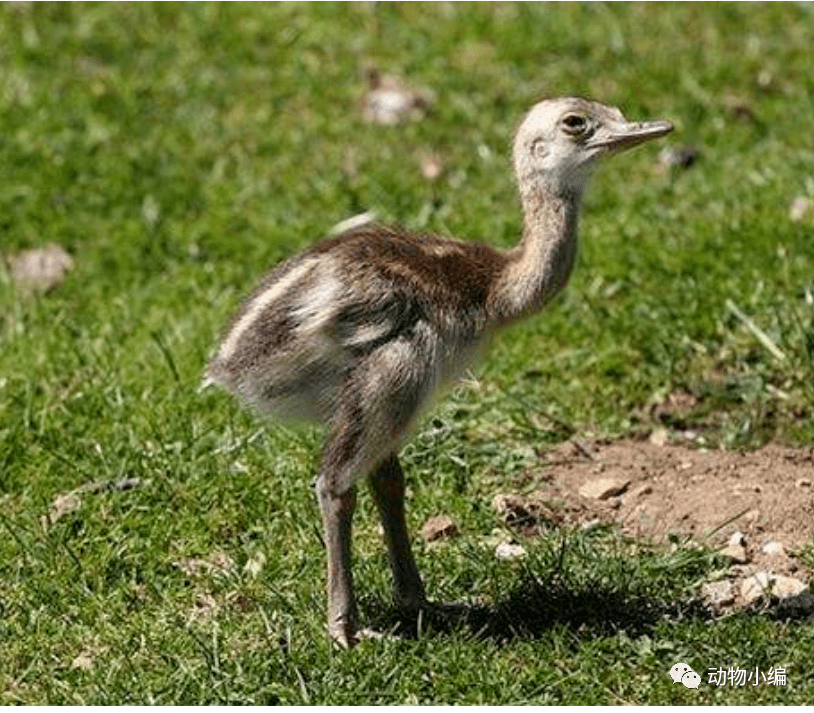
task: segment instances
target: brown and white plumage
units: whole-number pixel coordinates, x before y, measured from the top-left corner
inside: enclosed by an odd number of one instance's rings
[[[360,228],[323,241],[277,267],[246,300],[230,324],[207,373],[207,380],[224,386],[263,413],[324,423],[328,432],[317,487],[326,532],[330,635],[348,645],[357,637],[357,615],[350,568],[350,526],[355,500],[355,482],[368,475],[384,526],[393,571],[396,601],[414,608],[424,603],[424,590],[411,554],[404,521],[404,478],[395,455],[420,410],[440,388],[468,367],[495,330],[543,306],[567,281],[576,255],[576,225],[580,199],[598,157],[667,133],[673,127],[667,122],[628,123],[618,110],[577,98],[545,100],[532,108],[517,131],[514,143],[514,165],[524,213],[524,235],[519,246],[505,253],[483,244],[412,234],[379,226]]]

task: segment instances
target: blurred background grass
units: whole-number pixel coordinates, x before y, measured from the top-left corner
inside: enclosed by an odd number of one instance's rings
[[[0,271],[0,691],[6,703],[379,702],[802,702],[811,676],[811,630],[759,621],[659,624],[651,647],[617,637],[584,638],[566,625],[502,648],[468,635],[390,642],[346,656],[332,653],[323,636],[322,554],[311,487],[320,439],[315,431],[261,425],[222,394],[197,394],[198,379],[224,322],[245,292],[274,262],[319,238],[337,222],[366,209],[405,227],[513,245],[521,222],[508,157],[511,134],[526,109],[544,95],[585,95],[620,107],[630,119],[670,118],[677,127],[665,146],[693,145],[699,157],[687,171],[662,165],[656,144],[607,163],[596,178],[583,208],[580,260],[568,289],[546,312],[501,336],[480,373],[433,410],[404,455],[413,490],[411,524],[439,511],[450,512],[470,533],[489,533],[497,521],[488,503],[547,447],[573,432],[611,438],[649,432],[656,424],[651,408],[679,388],[699,402],[687,423],[703,446],[753,447],[772,439],[811,444],[814,352],[814,216],[790,219],[793,200],[814,200],[813,4],[156,4],[8,3],[0,7],[0,224],[3,255],[56,242],[72,254],[76,268],[49,294],[27,297]],[[530,575],[550,571],[560,541],[540,542],[528,570],[500,570],[484,547],[464,538],[458,545],[418,555],[434,598],[501,600]],[[797,665],[797,689],[677,691],[662,679],[678,654],[701,649],[745,666],[747,645],[766,659],[781,652]],[[582,572],[666,598],[686,596],[703,563],[675,569],[665,584],[642,559],[614,570],[616,539],[582,533],[588,539]],[[360,106],[372,66],[433,93],[433,107],[424,120],[389,127],[365,123]],[[363,498],[357,531],[360,588],[387,602],[389,583],[371,505]],[[56,496],[84,484],[138,478],[141,488],[90,495],[50,527],[41,524]],[[727,305],[727,299],[753,320],[786,358],[774,357]],[[428,155],[443,168],[434,182],[421,172]],[[529,408],[552,417],[530,433]],[[217,559],[189,575],[191,561]]]

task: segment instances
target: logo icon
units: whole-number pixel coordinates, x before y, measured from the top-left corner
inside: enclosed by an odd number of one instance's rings
[[[679,662],[674,665],[670,670],[669,674],[674,683],[681,682],[685,687],[689,688],[698,689],[701,679],[700,675],[693,671],[688,664]]]

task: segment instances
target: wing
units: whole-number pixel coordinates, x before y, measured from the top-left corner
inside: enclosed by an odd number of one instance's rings
[[[388,342],[402,337],[409,338],[418,322],[424,317],[420,304],[414,299],[405,295],[391,294],[375,303],[355,302],[343,307],[336,315],[333,326],[336,330],[336,336],[340,345],[355,352],[368,352]]]

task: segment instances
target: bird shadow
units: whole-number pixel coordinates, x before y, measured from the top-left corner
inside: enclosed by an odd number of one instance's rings
[[[576,640],[616,635],[623,632],[632,639],[651,633],[658,622],[666,620],[710,621],[721,617],[721,613],[714,610],[698,598],[672,600],[601,584],[589,583],[576,586],[558,577],[546,582],[530,576],[503,599],[492,605],[465,603],[429,603],[420,610],[407,611],[393,604],[374,597],[363,599],[362,606],[373,631],[401,639],[416,639],[429,635],[444,635],[464,631],[479,639],[504,644],[517,640],[534,640],[559,627],[567,627]],[[814,593],[806,592],[796,597],[757,604],[743,609],[737,614],[749,618],[758,617],[790,623],[804,623],[814,621]]]
[[[444,604],[430,603],[419,611],[407,611],[373,597],[361,602],[373,630],[404,639],[415,639],[432,633],[442,635],[464,630],[477,638],[503,644],[518,640],[533,640],[556,628],[567,627],[577,639],[610,636],[623,632],[632,638],[648,634],[659,621],[686,619],[705,621],[716,617],[699,599],[669,600],[644,593],[632,593],[616,587],[599,585],[578,586],[561,579],[544,581],[530,576],[502,600],[492,605],[464,603],[458,604]]]

